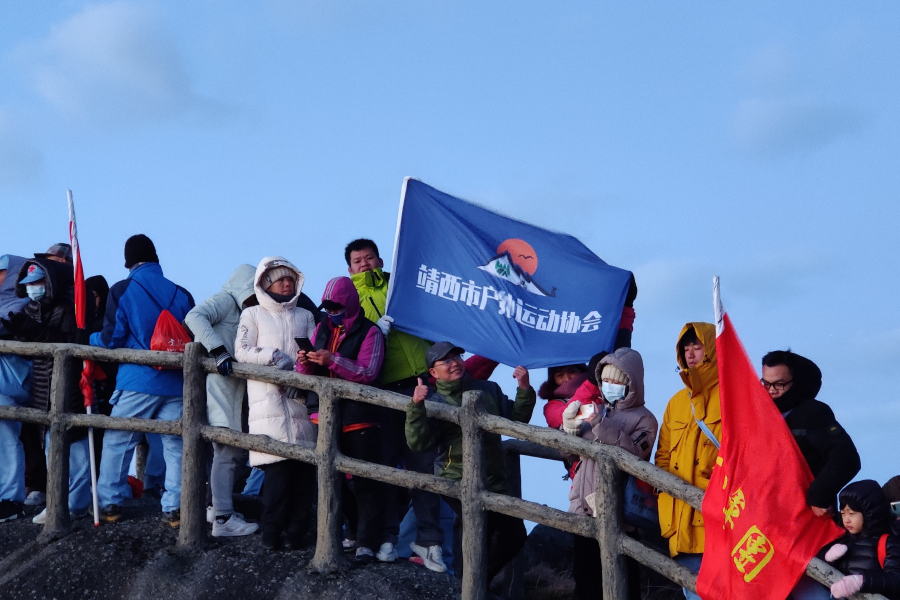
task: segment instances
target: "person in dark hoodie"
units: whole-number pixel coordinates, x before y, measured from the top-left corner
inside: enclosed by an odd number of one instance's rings
[[[831,593],[834,598],[844,598],[859,592],[881,594],[891,598],[900,598],[900,538],[889,535],[891,518],[890,508],[881,486],[875,480],[862,480],[848,485],[840,494],[840,518],[847,532],[840,538],[825,548],[824,559],[846,575],[831,586]]]
[[[837,421],[830,407],[815,399],[822,385],[822,373],[814,362],[789,350],[770,352],[762,358],[762,383],[784,417],[814,477],[807,491],[807,503],[818,517],[833,510],[837,494],[859,471],[861,466],[859,455],[850,437]]]
[[[24,517],[23,506],[26,497],[25,488],[25,451],[19,436],[22,428],[21,422],[0,419],[0,455],[4,456],[0,463],[0,523]],[[31,360],[10,354],[0,354],[0,406],[26,406],[30,395]],[[16,276],[26,259],[11,255],[2,255],[0,259],[0,315],[6,316],[20,311],[29,301],[16,296],[15,289],[17,281]],[[0,339],[11,339],[11,335],[0,323]]]
[[[77,327],[75,317],[74,292],[74,275],[70,266],[44,258],[26,260],[19,272],[16,296],[30,299],[21,312],[9,314],[6,319],[0,319],[5,328],[21,341],[52,343],[85,343],[85,332]],[[89,447],[86,428],[69,429],[69,491],[68,506],[73,518],[85,517],[90,502]],[[49,411],[52,380],[53,359],[40,357],[33,360],[31,407]],[[69,388],[67,412],[83,413],[85,409],[82,395],[78,383],[82,369],[78,368],[66,384]],[[47,512],[43,511],[34,518],[36,524],[43,524]],[[45,448],[49,447],[50,436],[46,430]]]
[[[314,350],[309,352],[302,350],[298,352],[296,370],[302,373],[341,379],[367,385],[374,385],[378,380],[384,357],[384,338],[380,329],[361,312],[358,291],[349,277],[336,277],[327,282],[320,307],[325,309],[328,316],[317,325],[311,341]],[[359,477],[352,477],[357,507],[357,544],[355,560],[365,563],[377,559],[382,562],[393,562],[398,558],[392,542],[384,538],[384,496],[382,483]],[[340,440],[341,451],[348,456],[365,460],[380,457],[378,412],[374,405],[343,399],[340,412],[342,432]]]

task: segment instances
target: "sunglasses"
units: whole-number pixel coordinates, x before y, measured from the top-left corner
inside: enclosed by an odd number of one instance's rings
[[[895,518],[896,518],[900,519],[900,501],[895,501],[897,502],[891,502],[890,505],[890,509]]]

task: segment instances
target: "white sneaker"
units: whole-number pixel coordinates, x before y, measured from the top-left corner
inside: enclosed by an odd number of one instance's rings
[[[422,558],[424,566],[430,570],[440,573],[447,572],[447,567],[443,561],[441,545],[437,544],[427,547],[418,546],[415,542],[410,542],[410,548],[415,554]]]
[[[209,506],[206,510],[206,519],[208,524],[214,524],[216,519],[216,512],[213,506]],[[238,517],[242,520],[244,520],[244,516],[240,513],[236,512],[232,512],[232,514]]]
[[[380,547],[375,556],[381,562],[393,562],[399,557],[393,543],[385,542]]]
[[[27,497],[24,502],[25,505],[31,506],[35,506],[44,505],[46,502],[46,497],[44,493],[37,491],[32,491]]]
[[[47,510],[46,507],[31,520],[35,524],[42,525],[46,524]],[[85,517],[88,513],[87,508],[83,511],[77,512],[70,512],[70,520],[76,520]]]
[[[237,513],[232,513],[231,517],[223,523],[220,523],[217,518],[213,523],[212,532],[213,537],[233,537],[249,535],[253,534],[259,529],[259,525],[255,523],[248,523],[243,520],[242,516]]]

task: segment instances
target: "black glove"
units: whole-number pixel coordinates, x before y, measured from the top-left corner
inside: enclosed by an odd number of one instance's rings
[[[295,400],[299,399],[304,397],[304,391],[298,388],[292,387],[288,387],[285,393],[287,398]]]
[[[216,361],[216,367],[219,374],[223,376],[231,376],[233,372],[232,365],[234,359],[228,352],[224,346],[220,346],[210,350],[210,353]]]
[[[9,332],[19,337],[29,338],[38,332],[40,328],[40,324],[23,312],[9,312],[7,319],[0,319],[5,329]]]

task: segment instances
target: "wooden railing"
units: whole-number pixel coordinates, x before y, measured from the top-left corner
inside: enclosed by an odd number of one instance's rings
[[[482,600],[486,595],[485,510],[521,518],[585,537],[595,538],[600,545],[604,599],[627,599],[627,576],[623,557],[628,556],[689,590],[696,590],[696,575],[664,554],[622,533],[621,475],[626,472],[700,510],[703,491],[617,447],[590,442],[547,428],[518,423],[485,412],[480,392],[465,392],[461,409],[426,400],[427,417],[459,424],[463,433],[463,479],[459,482],[376,464],[342,455],[337,444],[340,431],[339,399],[345,398],[405,412],[409,397],[349,382],[234,362],[233,376],[316,392],[320,396],[318,442],[291,444],[206,424],[206,375],[217,371],[199,343],[189,343],[184,354],[125,349],[113,350],[69,344],[43,344],[0,341],[0,353],[31,357],[53,357],[50,412],[21,407],[0,406],[0,419],[37,423],[50,426],[50,443],[48,451],[47,519],[39,539],[46,543],[66,535],[71,529],[68,507],[68,451],[66,431],[72,427],[90,427],[175,435],[183,437],[181,520],[177,546],[187,549],[198,549],[206,544],[204,442],[215,442],[296,460],[317,466],[318,495],[316,549],[309,568],[320,573],[337,573],[343,560],[340,532],[340,473],[348,473],[407,488],[418,488],[459,499],[462,504],[464,573],[461,590],[464,600]],[[167,421],[65,413],[68,382],[78,359],[182,368],[184,374],[183,413],[181,420]],[[593,458],[597,463],[597,517],[572,514],[523,499],[486,491],[482,442],[484,431],[515,438],[504,443],[507,450],[522,455],[560,461],[562,453]],[[828,587],[842,575],[824,561],[813,559],[805,572]],[[855,598],[884,599],[880,595],[858,594]]]

